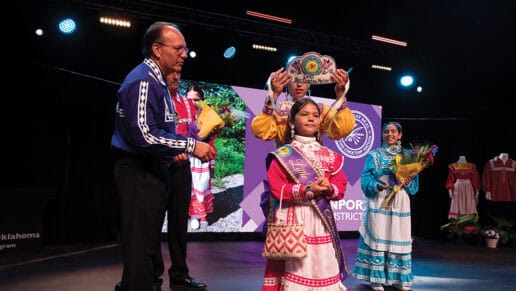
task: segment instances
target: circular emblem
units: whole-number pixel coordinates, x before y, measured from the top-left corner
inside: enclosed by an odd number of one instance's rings
[[[277,149],[278,156],[279,155],[283,157],[289,157],[292,153],[292,149],[289,147],[284,146]]]
[[[375,138],[374,133],[373,126],[371,122],[367,116],[359,111],[351,110],[355,117],[355,126],[352,132],[348,136],[338,140],[335,143],[337,147],[345,156],[349,158],[356,159],[360,158],[366,155],[371,149]]]
[[[308,56],[302,60],[302,68],[305,75],[309,75],[313,76],[319,74],[320,72],[322,67],[322,63],[320,58],[313,56]]]

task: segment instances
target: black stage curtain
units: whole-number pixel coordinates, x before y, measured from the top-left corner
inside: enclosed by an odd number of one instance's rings
[[[116,227],[118,219],[118,212],[112,182],[112,174],[113,162],[110,153],[110,139],[113,129],[116,94],[119,84],[70,71],[61,68],[29,63],[25,63],[13,70],[28,78],[29,82],[20,89],[20,94],[8,99],[9,116],[5,123],[10,142],[6,144],[8,149],[2,153],[5,179],[1,186],[5,193],[16,193],[23,188],[25,193],[41,193],[42,188],[55,194],[49,195],[43,219],[42,242],[47,245],[54,244],[91,243],[113,241],[117,239]]]

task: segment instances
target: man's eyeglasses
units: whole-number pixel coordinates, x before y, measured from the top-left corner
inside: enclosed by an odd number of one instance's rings
[[[174,49],[178,54],[183,54],[181,53],[186,52],[187,55],[189,51],[189,48],[187,47],[177,47],[169,45],[164,44],[159,42],[157,42],[157,44]]]

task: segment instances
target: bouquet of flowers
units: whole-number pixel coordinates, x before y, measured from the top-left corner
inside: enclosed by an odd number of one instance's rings
[[[204,101],[199,101],[195,103],[200,110],[197,119],[196,130],[198,131],[196,135],[201,139],[205,139],[212,133],[214,129],[218,128],[222,128],[226,126],[231,127],[238,121],[249,117],[248,113],[244,111],[230,108],[230,105],[220,105],[211,107]]]
[[[390,169],[395,175],[397,182],[393,187],[391,192],[384,200],[380,208],[383,209],[389,209],[391,205],[392,200],[398,191],[401,189],[402,185],[407,185],[410,180],[427,167],[433,164],[435,155],[436,155],[438,148],[436,145],[428,145],[412,146],[411,144],[411,149],[403,150],[397,154],[395,158],[391,163]]]
[[[197,135],[200,139],[204,139],[208,137],[211,132],[217,127],[221,128],[225,126],[225,122],[223,120],[216,111],[212,108],[204,101],[198,101],[196,104],[197,108],[200,108],[200,112],[197,117],[197,126],[196,130],[198,130]]]
[[[235,123],[243,119],[247,119],[250,115],[247,112],[240,110],[232,108],[228,105],[221,105],[217,106],[214,106],[214,110],[217,112],[224,122],[226,126],[230,127],[234,126]]]

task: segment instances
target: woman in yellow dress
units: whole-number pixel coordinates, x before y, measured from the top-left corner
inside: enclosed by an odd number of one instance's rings
[[[264,106],[262,112],[254,118],[251,124],[252,133],[258,138],[264,140],[270,140],[275,139],[277,147],[285,143],[285,129],[287,125],[288,115],[293,103],[299,99],[306,98],[310,85],[306,83],[300,83],[292,81],[292,76],[282,68],[270,74],[270,90],[266,97]],[[337,69],[331,76],[332,80],[336,83],[335,87],[336,99],[334,106],[326,104],[319,104],[321,111],[321,133],[325,133],[331,140],[338,140],[350,134],[354,127],[355,123],[355,117],[347,105],[345,93],[349,90],[349,77],[347,72],[342,69]],[[288,92],[283,100],[279,98],[285,86],[288,86]]]

